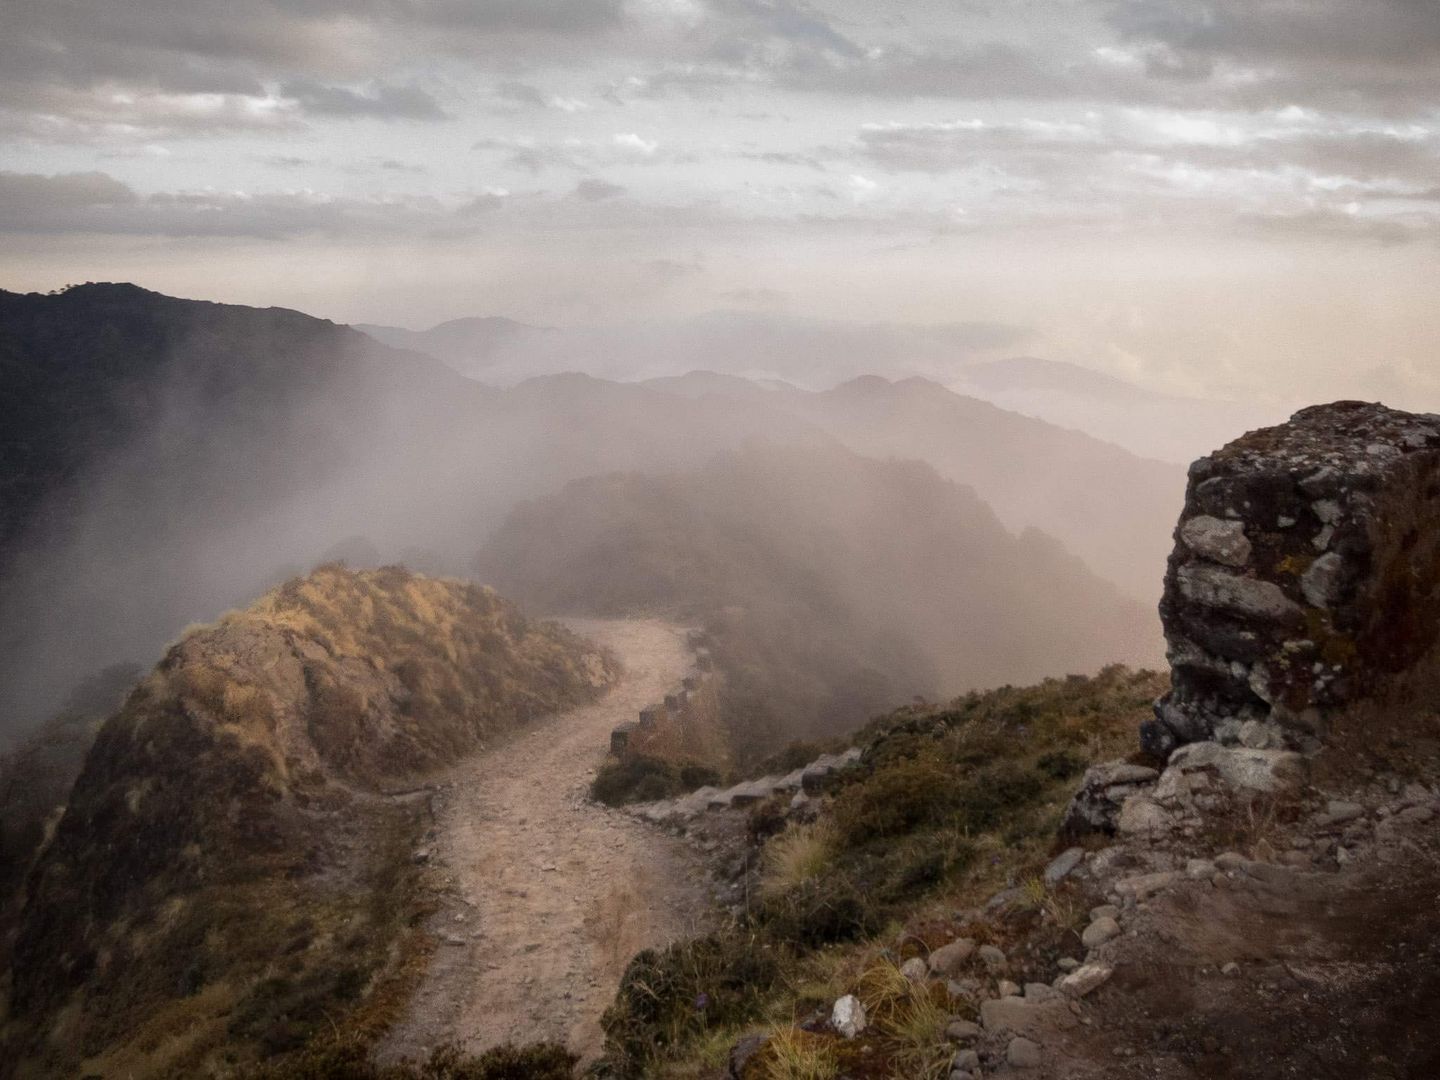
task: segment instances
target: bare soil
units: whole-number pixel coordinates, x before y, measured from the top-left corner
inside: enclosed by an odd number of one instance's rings
[[[610,731],[677,686],[693,663],[682,629],[658,620],[566,620],[574,630],[613,650],[624,664],[624,675],[599,703],[550,717],[457,766],[443,781],[432,860],[446,887],[441,909],[431,923],[440,943],[404,1019],[391,1031],[380,1053],[382,1060],[422,1056],[436,1046],[448,1043],[476,1052],[507,1042],[556,1041],[589,1059],[598,1054],[603,1040],[599,1020],[631,955],[696,934],[711,907],[706,874],[684,842],[588,800],[588,786],[605,755]]]

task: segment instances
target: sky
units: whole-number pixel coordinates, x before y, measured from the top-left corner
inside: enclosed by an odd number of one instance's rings
[[[1102,370],[1164,392],[1219,397],[1363,396],[1440,409],[1440,2],[1425,0],[696,0],[6,0],[0,10],[0,287],[30,291],[86,280],[127,280],[177,295],[298,308],[332,319],[423,327],[451,317],[500,314],[548,326],[675,319],[718,309],[875,323],[1005,326],[1007,348]]]

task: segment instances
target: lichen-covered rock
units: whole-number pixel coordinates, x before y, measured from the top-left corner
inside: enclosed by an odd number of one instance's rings
[[[1342,402],[1300,410],[1288,423],[1248,434],[1193,465],[1160,607],[1172,670],[1172,687],[1140,734],[1144,749],[1163,760],[1179,744],[1214,740],[1268,750],[1314,748],[1334,711],[1360,700],[1385,697],[1425,668],[1440,636],[1440,416],[1411,414],[1361,402]]]

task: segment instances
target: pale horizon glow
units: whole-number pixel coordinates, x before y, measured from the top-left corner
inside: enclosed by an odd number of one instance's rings
[[[22,0],[7,11],[0,50],[0,289],[44,290],[81,280],[125,280],[179,296],[298,308],[330,319],[416,326],[483,314],[567,327],[675,320],[715,311],[899,325],[1002,324],[1015,330],[1005,352],[1075,363],[1162,393],[1283,402],[1338,396],[1380,397],[1407,408],[1440,408],[1440,6],[1406,0],[1033,0],[1011,3],[916,1],[878,7],[849,0],[556,0],[334,5],[313,0],[109,4]],[[991,353],[956,355],[956,368]]]

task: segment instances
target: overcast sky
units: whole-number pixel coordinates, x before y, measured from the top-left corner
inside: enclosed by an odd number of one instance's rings
[[[1084,364],[1167,390],[1225,395],[1354,393],[1440,403],[1440,2],[1429,0],[777,0],[3,0],[0,20],[0,288],[43,289],[78,280],[129,280],[185,296],[291,306],[336,319],[424,325],[459,315],[502,314],[551,325],[611,322],[733,308],[819,317],[911,323],[979,322],[1012,326],[1016,350]]]

